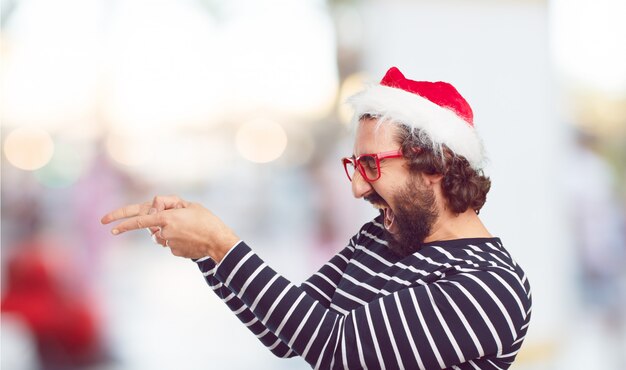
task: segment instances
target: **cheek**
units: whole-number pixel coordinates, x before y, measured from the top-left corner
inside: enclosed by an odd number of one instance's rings
[[[380,170],[381,172],[381,180],[385,183],[387,188],[394,190],[398,190],[407,186],[408,181],[416,181],[415,176],[412,176],[408,169],[401,163],[397,163],[393,162],[389,163],[381,164]]]
[[[401,185],[392,181],[388,181],[390,179],[386,179],[387,181],[380,181],[382,180],[377,181],[373,187],[374,191],[387,203],[391,206],[394,201],[399,193],[403,190]]]

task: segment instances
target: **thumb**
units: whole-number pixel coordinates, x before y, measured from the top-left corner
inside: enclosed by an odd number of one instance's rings
[[[177,204],[181,203],[184,201],[177,196],[173,195],[166,196],[155,196],[152,203],[152,207],[155,208],[157,212],[163,211],[169,209],[175,208]]]

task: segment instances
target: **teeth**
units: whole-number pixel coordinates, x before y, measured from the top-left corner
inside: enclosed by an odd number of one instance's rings
[[[385,209],[384,216],[384,226],[387,231],[392,232],[391,229],[392,225],[393,226],[395,218],[395,216],[391,210],[389,209]]]

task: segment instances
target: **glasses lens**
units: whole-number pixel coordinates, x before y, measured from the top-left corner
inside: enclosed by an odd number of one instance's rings
[[[373,180],[377,179],[378,175],[378,167],[376,159],[374,156],[367,155],[359,157],[359,163],[362,169],[367,180]]]

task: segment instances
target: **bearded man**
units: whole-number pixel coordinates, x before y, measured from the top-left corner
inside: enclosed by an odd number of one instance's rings
[[[271,268],[225,224],[203,206],[173,196],[155,197],[153,201],[121,208],[103,216],[102,223],[125,219],[111,231],[116,235],[133,229],[150,228],[157,242],[170,248],[173,254],[194,259],[211,287],[247,327],[276,355],[282,357],[301,356],[314,368],[429,369],[506,369],[512,364],[524,340],[530,320],[531,300],[530,286],[522,269],[511,257],[499,238],[492,236],[477,216],[490,189],[490,180],[481,173],[484,157],[482,144],[474,129],[472,108],[453,86],[447,83],[415,81],[405,78],[396,67],[389,69],[382,81],[351,98],[357,127],[353,155],[342,160],[355,197],[367,200],[380,210],[380,215],[365,225],[350,240],[348,245],[301,285],[296,286]]]

